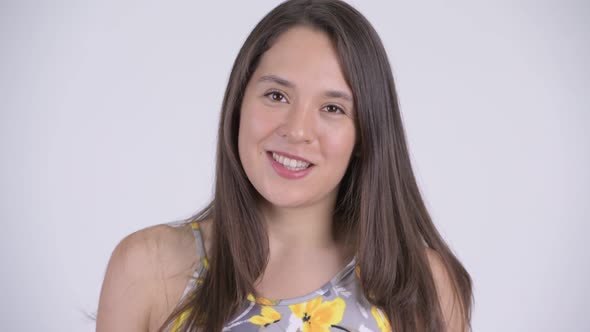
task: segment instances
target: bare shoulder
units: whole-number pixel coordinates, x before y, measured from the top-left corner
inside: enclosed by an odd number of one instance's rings
[[[184,288],[197,264],[197,257],[195,241],[189,226],[182,226],[174,227],[167,225],[156,225],[135,232],[127,236],[115,247],[108,264],[101,292],[97,316],[97,331],[147,331],[154,330],[154,326],[162,321],[168,310],[173,308],[180,297]]]
[[[433,278],[437,291],[441,307],[447,326],[447,331],[466,331],[466,323],[464,320],[462,313],[462,309],[459,297],[455,289],[447,268],[445,265],[443,260],[437,252],[429,248],[426,248],[426,255],[428,259]]]
[[[442,259],[438,253],[434,250],[430,248],[426,248],[426,255],[428,259],[429,265],[438,288],[439,287],[446,287],[451,286],[450,280],[446,266],[444,264]]]

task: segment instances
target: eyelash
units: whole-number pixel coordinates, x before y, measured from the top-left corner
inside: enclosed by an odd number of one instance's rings
[[[267,93],[263,96],[269,97],[273,102],[278,102],[271,97],[273,94],[277,94],[281,96],[282,98],[286,99],[283,93],[279,91],[275,90],[272,90]],[[345,113],[343,109],[342,108],[338,106],[333,104],[330,104],[325,107],[329,107],[332,106],[336,108],[339,112],[343,114]],[[330,113],[337,113],[335,112],[327,112]],[[277,101],[279,102],[281,102],[281,101]]]

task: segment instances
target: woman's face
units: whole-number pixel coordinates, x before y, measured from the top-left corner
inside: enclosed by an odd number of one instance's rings
[[[241,108],[238,145],[241,162],[250,181],[260,194],[273,205],[279,207],[300,207],[321,204],[331,205],[335,202],[338,186],[348,166],[355,142],[355,131],[352,93],[344,78],[335,49],[326,34],[307,27],[296,26],[281,34],[269,50],[262,57],[246,88]]]

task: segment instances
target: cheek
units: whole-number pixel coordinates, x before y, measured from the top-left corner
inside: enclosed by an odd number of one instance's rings
[[[252,158],[256,154],[262,152],[262,142],[268,134],[270,129],[267,122],[263,118],[260,113],[255,110],[244,108],[241,114],[238,135],[238,146],[240,157],[243,161],[247,161],[248,158]]]
[[[352,154],[355,142],[355,132],[353,126],[349,126],[336,132],[332,131],[332,135],[324,135],[322,147],[325,154],[329,156],[334,160],[340,163],[346,163],[346,165]]]
[[[253,135],[250,123],[249,122],[250,117],[246,111],[242,111],[240,117],[239,127],[238,134],[238,149],[240,160],[244,169],[248,168],[250,156],[249,147],[253,138],[252,137]]]

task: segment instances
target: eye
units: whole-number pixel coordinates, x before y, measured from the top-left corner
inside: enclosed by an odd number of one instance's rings
[[[277,91],[274,90],[269,92],[264,95],[265,96],[269,97],[272,101],[281,102],[286,102],[286,98],[285,98],[284,94],[278,91]]]
[[[329,113],[340,113],[344,114],[344,111],[339,107],[335,105],[331,104],[332,105],[327,105],[324,109]]]

